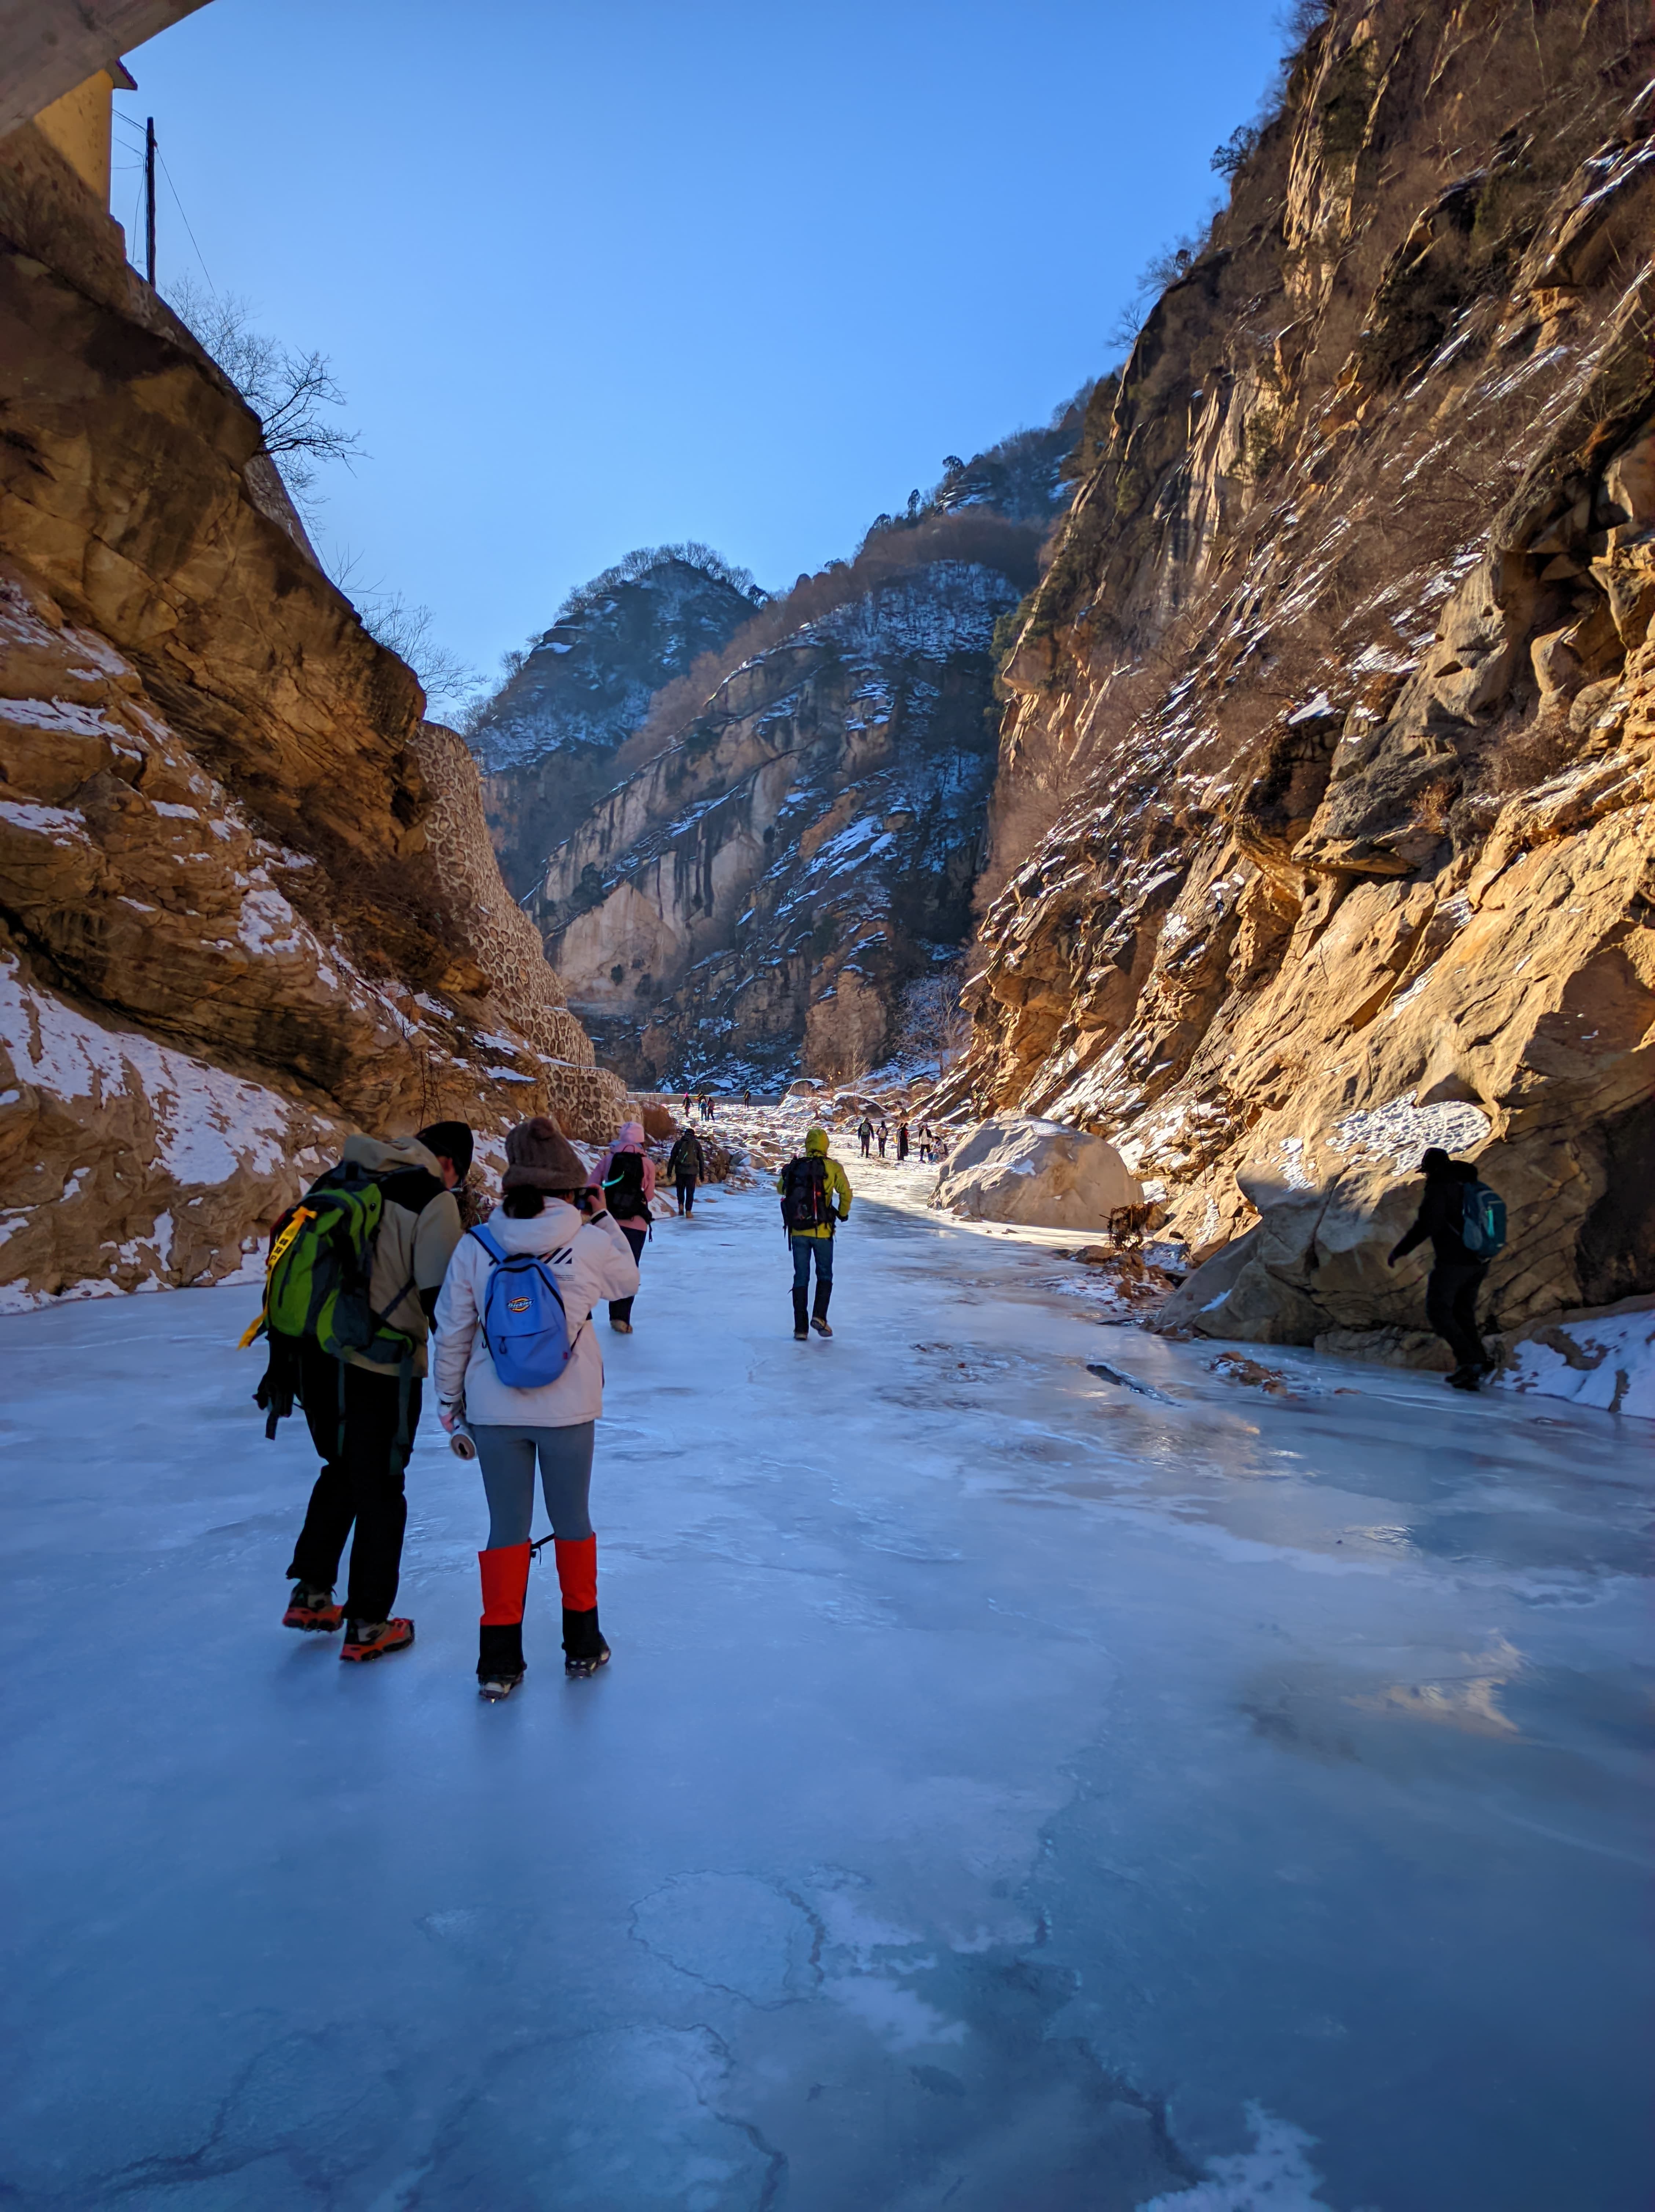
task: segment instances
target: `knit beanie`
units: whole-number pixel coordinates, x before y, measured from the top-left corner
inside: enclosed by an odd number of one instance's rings
[[[1420,1163],[1420,1170],[1428,1178],[1449,1175],[1454,1165],[1450,1155],[1441,1148],[1433,1146],[1425,1150]]]
[[[592,1175],[552,1120],[543,1115],[514,1127],[506,1137],[507,1167],[502,1180],[502,1191],[526,1188],[555,1193],[582,1189],[588,1186]]]

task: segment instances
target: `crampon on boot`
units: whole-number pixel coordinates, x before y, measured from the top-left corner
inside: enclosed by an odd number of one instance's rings
[[[411,1645],[414,1640],[414,1624],[411,1619],[399,1617],[381,1622],[348,1621],[340,1655],[342,1662],[368,1662]]]
[[[344,1624],[344,1607],[333,1602],[332,1589],[310,1585],[300,1582],[295,1583],[282,1625],[297,1630],[317,1632],[337,1632]]]
[[[477,1674],[480,1696],[491,1702],[502,1701],[522,1681],[526,1670],[521,1642],[521,1626],[531,1557],[531,1546],[526,1541],[520,1545],[490,1548],[478,1553],[483,1598]]]
[[[808,1341],[809,1328],[806,1293],[796,1288],[793,1292],[794,1327],[794,1341]]]
[[[580,1540],[557,1540],[555,1548],[563,1603],[563,1642],[566,1674],[573,1679],[590,1676],[611,1659],[611,1651],[599,1627],[596,1587],[596,1535]]]
[[[811,1325],[819,1335],[824,1338],[831,1338],[833,1333],[826,1318],[831,1294],[831,1286],[824,1286],[818,1282],[814,1298]]]

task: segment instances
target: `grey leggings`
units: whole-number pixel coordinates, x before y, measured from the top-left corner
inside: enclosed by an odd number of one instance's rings
[[[551,1427],[478,1424],[472,1429],[490,1513],[489,1549],[515,1546],[529,1541],[532,1528],[535,1464],[538,1453],[544,1495],[556,1538],[580,1542],[593,1536],[588,1505],[595,1424],[590,1421],[569,1426]]]

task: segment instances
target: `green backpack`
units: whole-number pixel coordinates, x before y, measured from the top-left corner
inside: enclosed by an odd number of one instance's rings
[[[273,1238],[268,1261],[263,1314],[242,1340],[248,1345],[263,1333],[271,1340],[271,1364],[256,1401],[269,1414],[266,1434],[273,1437],[277,1424],[292,1410],[300,1346],[307,1342],[336,1359],[350,1350],[398,1374],[405,1389],[411,1370],[414,1340],[372,1309],[369,1294],[376,1242],[383,1215],[382,1178],[354,1164],[344,1164],[319,1176],[283,1220]],[[411,1276],[386,1309],[393,1312],[416,1285]]]
[[[376,1242],[384,1212],[380,1178],[352,1164],[330,1170],[309,1188],[273,1242],[267,1275],[265,1320],[270,1335],[313,1343],[330,1357],[352,1351],[393,1368],[413,1350],[413,1339],[392,1327],[370,1306],[369,1291]],[[411,1279],[389,1304],[393,1311],[414,1285]]]

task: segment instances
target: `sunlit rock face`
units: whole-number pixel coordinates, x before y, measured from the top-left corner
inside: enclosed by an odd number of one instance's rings
[[[669,556],[639,575],[576,597],[579,603],[543,635],[475,726],[471,741],[484,769],[486,811],[503,873],[517,896],[531,890],[549,852],[572,832],[585,813],[614,781],[614,755],[643,720],[654,692],[724,644],[753,613],[757,595],[691,562]]]
[[[994,758],[991,643],[995,620],[1018,603],[1018,586],[982,563],[941,561],[885,582],[788,635],[733,672],[674,744],[605,799],[549,861],[534,911],[574,1004],[615,1063],[638,1081],[670,1080],[702,1070],[848,1077],[881,1060],[967,933]]]
[[[1263,1221],[1264,1233],[1212,1326],[1269,1341],[1419,1325],[1420,1288],[1383,1264],[1418,1188],[1399,1190],[1443,1118],[1510,1205],[1512,1237],[1490,1277],[1494,1312],[1505,1323],[1655,1288],[1655,447],[1646,249],[1655,229],[1655,41],[1646,19],[1564,0],[1531,10],[1339,3],[1293,69],[1284,106],[1237,178],[1232,207],[1147,322],[1109,412],[1087,423],[1084,480],[1009,665],[973,1048],[953,1100],[1074,1121],[1110,1139],[1199,1254]]]
[[[171,315],[111,253],[51,149],[22,132],[8,141],[0,177],[0,1297],[15,1304],[70,1290],[215,1280],[238,1267],[262,1231],[353,1124],[393,1134],[449,1115],[490,1133],[544,1105],[598,1135],[625,1102],[622,1084],[601,1072],[489,851],[474,765],[456,738],[423,721],[420,688],[317,568],[271,470],[256,421]]]

